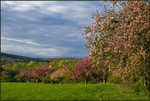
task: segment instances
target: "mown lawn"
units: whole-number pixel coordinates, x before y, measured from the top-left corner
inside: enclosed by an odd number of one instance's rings
[[[27,83],[1,83],[1,100],[148,100],[149,98],[149,97],[144,95],[144,94],[137,95],[134,91],[128,88],[124,87],[120,86],[122,85],[112,84],[85,84],[62,84],[64,85],[58,84],[45,84]]]

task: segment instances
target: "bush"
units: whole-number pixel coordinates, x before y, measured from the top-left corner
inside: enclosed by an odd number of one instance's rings
[[[139,94],[143,94],[147,95],[148,93],[148,92],[145,86],[142,85],[141,82],[137,81],[139,82],[135,82],[137,83],[133,84],[133,88],[137,95],[138,94],[139,96]]]
[[[45,79],[45,83],[51,83],[50,77],[51,79],[51,74],[49,73],[50,74],[46,74]]]
[[[22,82],[24,79],[22,75],[19,74],[14,77],[17,81]]]
[[[53,72],[51,75],[50,80],[54,82],[52,83],[64,83],[65,71],[64,69],[60,70],[59,68],[58,70]]]
[[[119,78],[111,76],[108,77],[108,82],[114,83],[117,84],[121,84],[121,80]]]
[[[12,81],[12,79],[10,75],[2,75],[1,78],[1,82],[8,82]]]

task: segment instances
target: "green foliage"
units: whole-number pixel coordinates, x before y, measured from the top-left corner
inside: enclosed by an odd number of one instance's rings
[[[69,59],[71,60],[68,59],[66,60],[61,60],[49,62],[49,68],[57,68],[62,69],[63,68],[67,68],[71,70],[74,68],[75,64],[76,63],[80,60],[78,59]]]
[[[0,78],[2,82],[12,82],[16,81],[14,77],[14,76],[18,74],[18,72],[14,71],[4,71],[0,72],[0,74],[1,78]]]
[[[0,72],[4,71],[4,68],[2,67],[0,67]]]
[[[140,82],[138,82],[134,84],[134,89],[137,94],[140,94],[138,93],[142,90]]]
[[[132,87],[137,95],[143,94],[144,93],[146,95],[150,94],[149,93],[146,88],[146,87],[142,85],[142,83],[138,81],[138,82],[135,83]]]
[[[6,74],[7,75],[2,75],[0,78],[2,83],[3,82],[8,82],[12,81],[12,77],[10,75]]]
[[[55,62],[53,61],[49,63],[49,68],[55,68]]]
[[[20,72],[26,70],[27,68],[26,63],[20,62],[16,63],[8,64],[3,65],[3,68],[6,70],[12,71],[16,71]]]
[[[121,84],[122,80],[120,78],[114,77],[111,75],[108,77],[108,82],[116,84]]]
[[[37,63],[35,61],[31,61],[26,65],[29,67],[35,67]]]
[[[17,81],[21,82],[24,81],[24,77],[21,75],[19,74],[14,77]]]
[[[51,83],[50,76],[51,78],[51,74],[50,73],[46,75],[44,79],[46,80],[43,82],[47,83]]]

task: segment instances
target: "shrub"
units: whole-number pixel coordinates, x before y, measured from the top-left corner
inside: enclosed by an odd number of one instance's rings
[[[120,78],[115,77],[111,76],[108,77],[108,82],[115,83],[116,84],[120,84],[122,82]]]
[[[133,88],[136,93],[136,94],[140,95],[141,93],[148,94],[148,92],[145,86],[143,86],[141,82],[140,83],[139,81],[135,83],[132,88]]]
[[[58,69],[59,70],[55,71],[52,73],[50,78],[53,82],[58,83],[63,83],[63,80],[65,76],[65,70],[63,68],[62,70]]]

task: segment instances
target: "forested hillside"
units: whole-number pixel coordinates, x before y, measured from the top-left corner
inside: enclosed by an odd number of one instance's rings
[[[1,65],[9,63],[19,62],[23,62],[36,61],[44,61],[42,62],[46,61],[41,59],[35,58],[33,58],[22,56],[11,54],[9,54],[1,52]]]
[[[9,54],[1,52],[1,65],[7,64],[10,63],[27,62],[33,61],[38,62],[47,62],[54,61],[63,60],[76,59],[74,58],[37,58],[22,56],[13,54]]]

